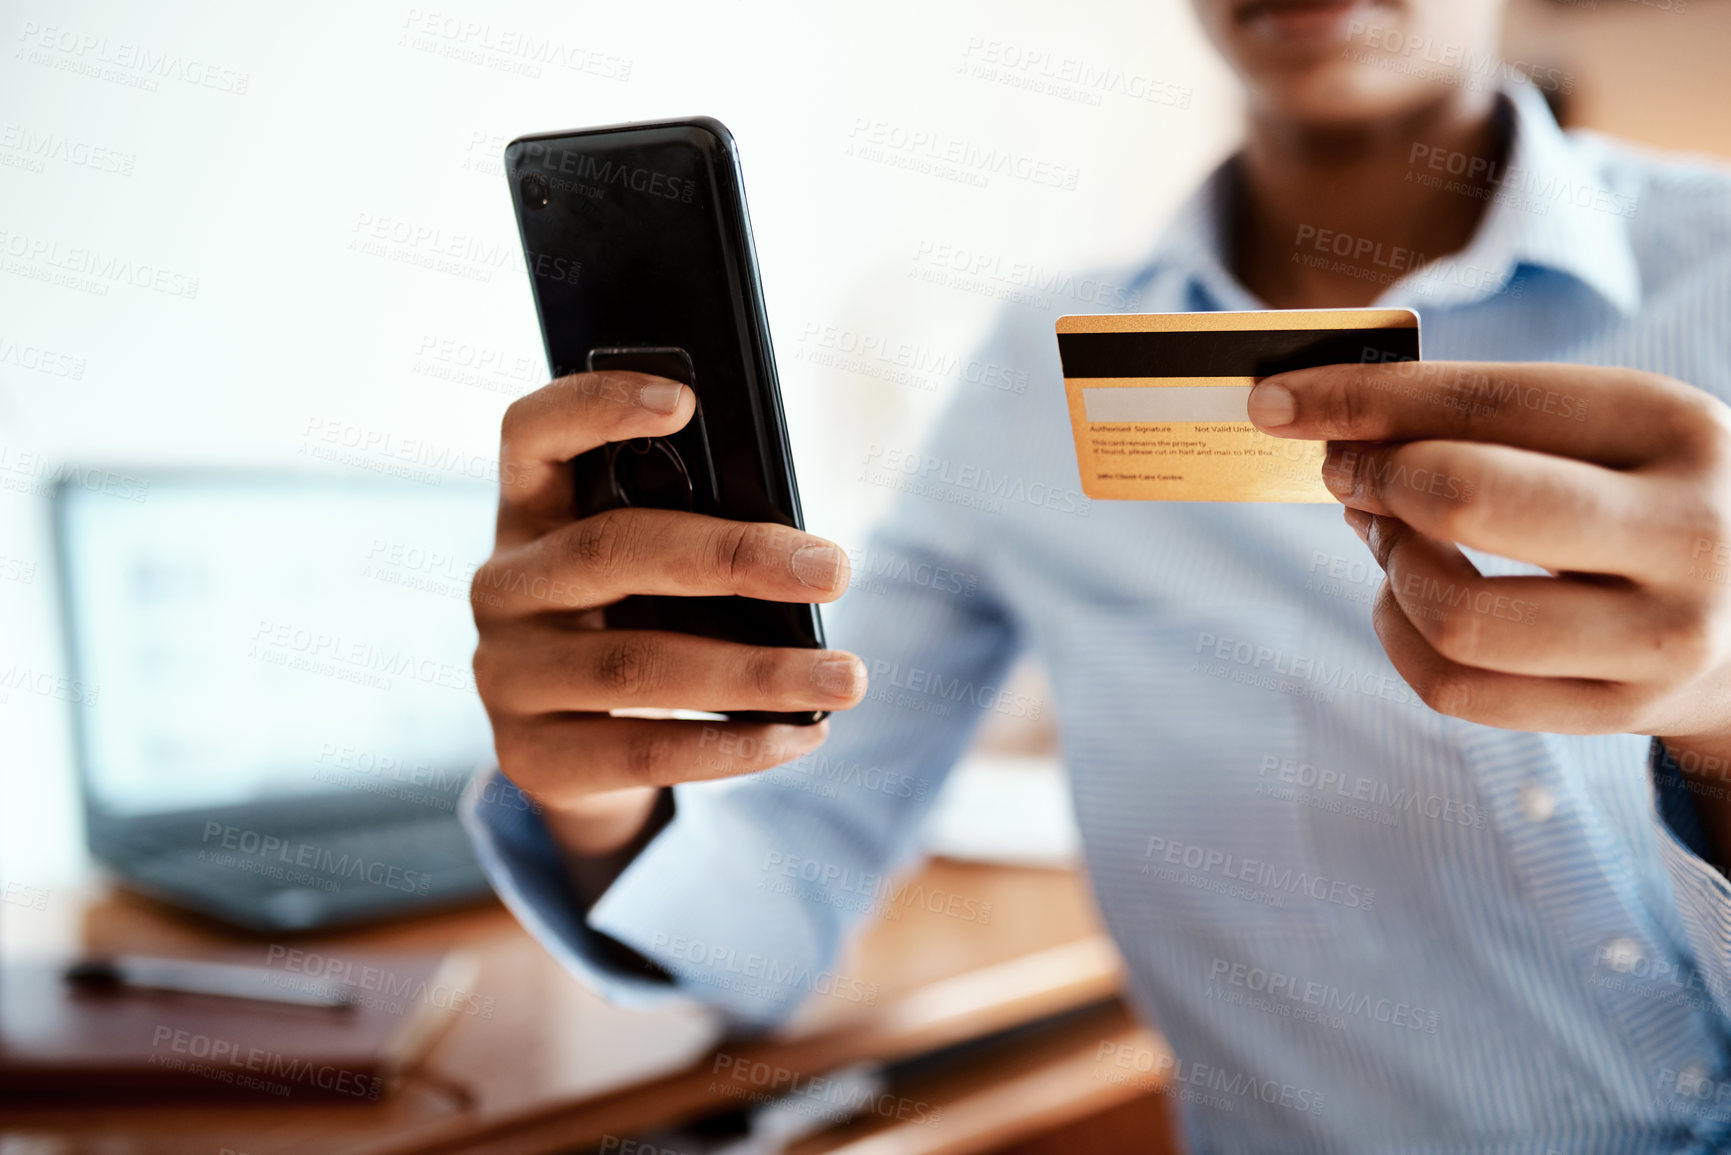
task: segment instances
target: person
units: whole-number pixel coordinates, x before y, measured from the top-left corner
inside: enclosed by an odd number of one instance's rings
[[[1329,442],[1324,478],[1343,506],[1091,502],[1081,495],[1050,315],[1011,304],[983,360],[1028,372],[1025,396],[962,383],[927,447],[875,447],[865,469],[904,492],[861,555],[795,530],[644,509],[571,519],[569,458],[609,441],[671,433],[692,415],[690,390],[652,377],[565,378],[513,404],[502,424],[503,487],[495,553],[474,580],[480,638],[474,664],[504,777],[546,807],[475,803],[467,814],[484,861],[509,905],[579,977],[629,1006],[696,997],[748,1030],[777,1022],[819,985],[845,932],[896,892],[886,881],[918,854],[918,823],[975,726],[988,714],[1056,711],[1089,873],[1138,1005],[1171,1041],[1191,1151],[1706,1151],[1731,1143],[1731,892],[1717,866],[1731,847],[1725,767],[1731,764],[1731,313],[1731,183],[1723,171],[1560,130],[1542,97],[1573,82],[1558,70],[1496,62],[1501,0],[1195,0],[1201,22],[1244,86],[1246,141],[1173,220],[1152,256],[1101,277],[1125,312],[1405,305],[1422,315],[1424,364],[1335,366],[1267,378],[1251,393],[1248,416],[1274,437]],[[626,594],[717,595],[832,603],[858,561],[874,578],[837,607],[833,651],[785,651],[602,628],[599,608]],[[812,728],[611,715],[632,707],[836,712]],[[1053,703],[1002,689],[1007,664],[1029,651],[1050,673]]]

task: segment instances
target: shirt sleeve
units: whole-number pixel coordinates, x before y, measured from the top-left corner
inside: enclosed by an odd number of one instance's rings
[[[1724,874],[1708,860],[1709,845],[1690,793],[1685,773],[1658,739],[1653,740],[1650,757],[1656,808],[1661,822],[1660,853],[1674,890],[1679,912],[1702,986],[1722,1015],[1731,1016],[1731,885]]]
[[[605,997],[634,1007],[693,997],[748,1029],[773,1025],[814,992],[873,1002],[875,989],[831,970],[843,936],[852,924],[892,909],[901,896],[891,875],[917,855],[919,823],[982,716],[1006,704],[1000,681],[1018,647],[1017,631],[989,587],[969,518],[927,497],[903,495],[896,515],[855,558],[853,584],[828,620],[830,645],[858,653],[867,662],[870,687],[861,705],[832,717],[830,739],[819,751],[760,775],[674,787],[675,814],[583,918],[564,880],[557,852],[542,820],[496,772],[474,785],[463,812],[481,861],[506,905],[566,966]],[[674,976],[672,985],[618,969],[617,954],[599,949],[597,931],[630,947]]]
[[[497,894],[518,921],[570,971],[618,1005],[644,1010],[690,999],[658,977],[620,970],[617,950],[609,950],[605,941],[589,927],[566,877],[560,854],[535,804],[494,767],[473,778],[460,803],[459,813],[482,867]]]

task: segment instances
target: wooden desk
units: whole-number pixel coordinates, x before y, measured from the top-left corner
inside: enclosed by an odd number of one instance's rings
[[[867,933],[835,971],[877,986],[875,1006],[820,996],[810,999],[794,1023],[772,1039],[717,1047],[716,1023],[695,1007],[645,1014],[607,1006],[570,977],[497,906],[362,932],[297,939],[291,945],[340,957],[343,952],[458,946],[480,962],[474,992],[493,1001],[494,1016],[458,1015],[448,1032],[389,1100],[375,1105],[210,1105],[140,1108],[17,1109],[0,1113],[0,1151],[22,1150],[34,1155],[134,1155],[344,1153],[351,1155],[519,1155],[572,1150],[739,1105],[739,1088],[713,1076],[717,1063],[766,1062],[783,1071],[815,1076],[863,1060],[895,1060],[1093,1004],[1101,1008],[1055,1047],[1048,1039],[1019,1077],[1064,1090],[1058,1103],[1040,1100],[1042,1125],[1061,1123],[1076,1112],[1066,1102],[1104,1111],[1150,1089],[1078,1084],[1099,1041],[1129,1041],[1163,1052],[1163,1044],[1116,1005],[1120,966],[1079,877],[1067,872],[967,865],[939,860],[921,878],[926,887],[993,904],[989,922],[968,921],[909,904]],[[80,900],[61,894],[46,912],[7,909],[0,936],[9,954],[89,949],[187,953],[253,949],[262,965],[270,943],[224,933],[119,892]],[[886,1120],[863,1120],[827,1140],[842,1144],[880,1139],[876,1150],[976,1151],[978,1131],[1002,1140],[1015,1113],[991,1102],[991,1088],[952,1081],[929,1092],[958,1108],[913,1147],[886,1133]]]

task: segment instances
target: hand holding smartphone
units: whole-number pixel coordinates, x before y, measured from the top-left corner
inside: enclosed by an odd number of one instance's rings
[[[525,136],[506,148],[506,170],[554,382],[512,404],[502,426],[500,509],[495,553],[476,575],[471,595],[481,637],[474,665],[504,773],[548,804],[558,830],[559,814],[580,816],[567,845],[586,853],[608,851],[640,829],[656,786],[765,769],[797,757],[822,742],[826,713],[856,704],[865,691],[865,665],[855,656],[826,650],[815,604],[839,598],[849,579],[845,552],[804,532],[735,149],[725,127],[700,119]],[[726,724],[612,716],[614,709],[681,708],[726,714]]]

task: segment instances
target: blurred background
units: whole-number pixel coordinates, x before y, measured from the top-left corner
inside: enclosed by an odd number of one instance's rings
[[[210,6],[8,5],[0,148],[0,340],[19,354],[0,357],[0,532],[0,637],[15,679],[66,674],[45,485],[64,467],[104,469],[136,483],[114,502],[137,514],[136,482],[185,465],[286,469],[364,478],[392,469],[439,493],[495,481],[499,417],[513,398],[544,383],[546,369],[499,158],[507,141],[525,132],[701,113],[722,119],[738,138],[808,527],[855,549],[889,491],[855,480],[869,445],[915,446],[1014,280],[977,277],[960,287],[922,282],[915,273],[981,255],[1054,273],[1127,260],[1147,250],[1169,210],[1232,145],[1235,110],[1226,80],[1181,1],[1090,8],[1085,20],[1047,5],[690,4],[663,8],[492,4],[469,11],[350,4],[244,11]],[[0,747],[8,753],[0,812],[0,877],[54,888],[85,869],[65,695],[32,693],[26,680],[0,703]],[[993,175],[982,188],[898,166],[952,140],[1019,153],[1068,171],[1070,189]],[[1126,75],[1118,89],[1031,90],[1066,57]],[[144,63],[111,63],[123,44],[205,65],[198,82]],[[439,574],[453,590],[487,552],[483,523]],[[574,68],[523,60],[525,37],[560,43]],[[63,286],[36,279],[70,264],[94,270]],[[461,595],[424,600],[459,620],[468,612]],[[125,261],[158,273],[112,274]]]
[[[137,483],[167,468],[216,465],[367,476],[391,467],[447,491],[489,482],[502,409],[546,374],[499,161],[505,142],[523,132],[697,113],[721,118],[738,137],[808,526],[855,549],[889,492],[855,480],[870,445],[916,445],[1013,279],[928,284],[918,270],[981,258],[1053,274],[1130,260],[1147,250],[1168,212],[1235,141],[1236,97],[1182,0],[1091,4],[1081,11],[1025,2],[834,6],[764,3],[579,6],[509,3],[463,11],[382,4],[308,4],[292,10],[170,4],[3,4],[6,67],[0,70],[0,673],[0,750],[0,878],[62,886],[86,870],[66,696],[30,690],[69,672],[58,620],[48,489],[59,471],[101,469]],[[1570,72],[1564,119],[1660,146],[1731,154],[1720,51],[1731,28],[1731,6],[1715,0],[1514,2],[1506,55]],[[1068,171],[1067,188],[994,175],[982,188],[905,167],[931,140],[1011,150]],[[1110,86],[1053,82],[1065,60],[1123,78]],[[524,57],[535,37],[560,46],[568,67]],[[448,580],[484,555],[484,534],[449,564]]]
[[[471,642],[465,580],[487,553],[500,414],[547,375],[499,158],[509,139],[528,132],[693,114],[719,117],[738,139],[808,528],[856,550],[890,491],[857,480],[871,445],[915,446],[952,389],[984,387],[962,372],[990,320],[1028,280],[1133,260],[1146,253],[1171,210],[1236,143],[1237,98],[1182,0],[1051,5],[1015,0],[820,5],[754,0],[603,5],[508,2],[446,7],[346,2],[275,6],[0,2],[0,772],[0,878],[14,895],[67,894],[92,880],[75,743],[116,742],[101,788],[115,813],[190,800],[226,803],[346,781],[358,801],[378,770],[367,718],[306,717],[370,692],[294,673],[295,631],[311,623],[376,646],[403,644],[454,672],[410,685],[392,725],[422,744],[389,752],[401,763],[461,771],[488,757],[484,719],[463,680]],[[1565,72],[1561,119],[1662,147],[1729,155],[1731,4],[1720,0],[1513,0],[1505,55]],[[964,183],[919,162],[927,149],[955,143],[1029,157],[1066,179],[1043,184],[1002,174]],[[1040,831],[1016,830],[1007,811],[982,822],[1059,861],[1069,855],[1060,803]],[[1054,770],[1048,733],[991,731],[984,748]],[[76,493],[61,533],[78,541],[75,572],[57,562],[51,491],[67,477]],[[281,474],[357,513],[338,522],[283,497]],[[85,653],[73,653],[62,626],[62,594],[85,600]],[[0,909],[7,920],[69,918],[73,905],[32,899]],[[919,273],[980,262],[998,274],[926,280]],[[199,481],[212,468],[250,475],[259,488]],[[250,751],[223,747],[211,719],[255,740]],[[148,601],[157,633],[138,637],[132,611]],[[240,681],[217,673],[271,646]],[[1074,65],[1111,84],[1054,80]],[[962,848],[975,833],[963,822],[945,836]],[[1048,781],[1020,797],[1055,800]],[[100,711],[103,739],[80,732]]]

